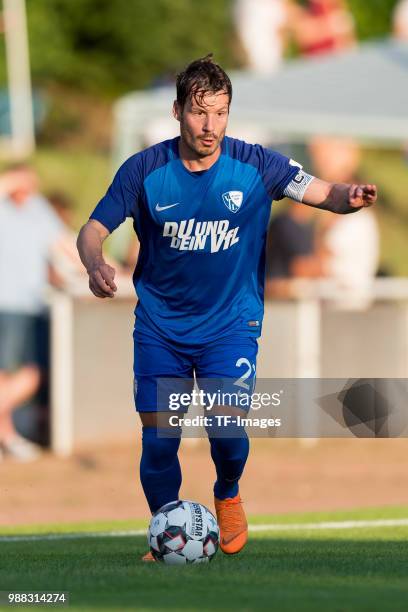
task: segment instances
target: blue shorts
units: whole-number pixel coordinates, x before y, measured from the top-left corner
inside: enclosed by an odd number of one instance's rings
[[[214,394],[217,390],[227,393],[253,392],[256,376],[256,360],[258,349],[257,339],[252,337],[231,336],[214,341],[198,348],[172,343],[156,336],[150,336],[134,331],[134,395],[136,410],[140,412],[170,411],[168,393],[191,393],[195,376],[198,388]],[[243,408],[248,409],[244,403]]]

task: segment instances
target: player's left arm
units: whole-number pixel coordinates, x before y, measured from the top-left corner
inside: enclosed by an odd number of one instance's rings
[[[287,197],[297,202],[339,214],[345,214],[355,212],[362,208],[373,205],[377,199],[377,186],[370,184],[356,184],[330,183],[315,177],[304,171],[301,164],[278,153],[265,148],[261,148],[260,158],[264,161],[261,172],[265,187],[272,200],[278,200]]]
[[[314,177],[307,186],[301,201],[305,204],[340,214],[346,214],[355,212],[362,208],[372,206],[377,201],[377,189],[376,185],[370,184],[354,184],[330,183]]]

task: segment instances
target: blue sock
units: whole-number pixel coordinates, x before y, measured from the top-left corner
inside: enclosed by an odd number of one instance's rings
[[[182,479],[180,466],[177,454],[180,443],[180,435],[175,435],[163,438],[163,429],[160,436],[156,427],[142,427],[142,453],[140,465],[140,477],[142,486],[150,509],[152,513],[156,512],[160,507],[169,502],[178,499],[179,491]]]
[[[237,496],[239,489],[238,482],[243,472],[249,452],[249,441],[245,430],[240,430],[235,437],[210,437],[211,453],[212,458],[216,467],[217,479],[214,486],[214,496],[218,499],[224,499]]]

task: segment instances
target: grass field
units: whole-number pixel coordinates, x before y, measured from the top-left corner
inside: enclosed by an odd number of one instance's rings
[[[274,610],[341,611],[406,610],[408,606],[408,509],[403,507],[369,511],[252,517],[250,542],[244,552],[235,557],[228,557],[219,552],[211,565],[169,567],[158,564],[142,564],[140,557],[146,550],[145,535],[124,534],[128,529],[139,534],[146,526],[139,522],[122,522],[41,527],[0,528],[0,590],[70,591],[70,610],[119,610],[124,609],[147,610]],[[400,523],[395,525],[375,523],[394,519]],[[46,533],[61,534],[54,539],[47,539]],[[30,540],[28,534],[42,536]],[[108,531],[121,531],[116,536]]]

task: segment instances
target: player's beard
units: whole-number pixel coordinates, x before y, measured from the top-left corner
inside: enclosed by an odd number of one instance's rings
[[[225,135],[225,128],[220,135],[212,134],[202,134],[198,136],[193,135],[187,127],[181,122],[180,127],[180,131],[181,137],[185,145],[194,153],[199,157],[206,157],[214,154],[220,146],[221,143]],[[205,139],[211,139],[212,143],[204,143]]]

